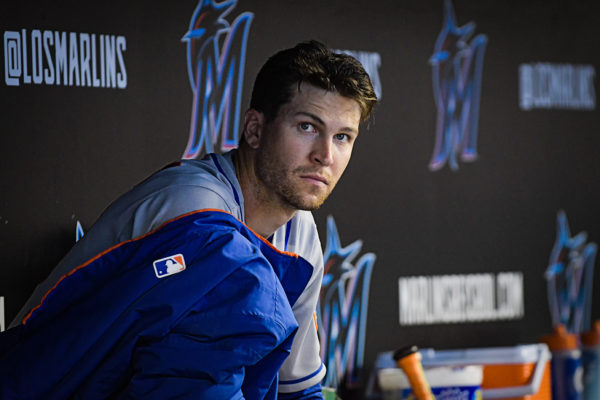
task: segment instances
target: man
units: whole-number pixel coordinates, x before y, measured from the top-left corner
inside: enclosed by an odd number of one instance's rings
[[[322,250],[310,210],[318,208],[329,195],[349,161],[360,123],[368,118],[376,100],[368,75],[354,58],[332,53],[314,40],[280,52],[267,60],[256,79],[239,149],[223,155],[210,154],[202,160],[182,161],[157,173],[114,202],[33,294],[7,332],[0,336],[0,392],[3,398],[138,398],[255,399],[278,398],[321,398],[320,381],[326,372],[321,362],[314,316],[323,272]]]

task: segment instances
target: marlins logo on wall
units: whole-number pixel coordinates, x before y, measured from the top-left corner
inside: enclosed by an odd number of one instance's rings
[[[547,294],[553,326],[560,324],[564,325],[569,332],[578,333],[590,330],[592,322],[591,316],[592,296],[595,262],[598,247],[596,243],[588,242],[588,234],[584,231],[572,236],[565,210],[559,210],[557,214],[556,229],[556,239],[550,257],[549,264],[545,272],[545,278],[547,282]]]
[[[467,41],[474,32],[475,24],[471,22],[458,28],[451,0],[446,0],[445,7],[444,25],[437,39],[434,49],[434,53],[430,59],[433,70],[433,81],[434,95],[438,113],[437,117],[436,140],[433,155],[429,165],[430,170],[440,170],[447,161],[453,171],[458,169],[457,156],[463,161],[474,161],[477,157],[477,137],[483,57],[487,41],[486,36],[481,34],[476,36],[468,43]]]
[[[183,38],[187,45],[189,79],[194,93],[191,123],[188,143],[183,155],[184,159],[194,159],[205,153],[226,151],[237,146],[239,137],[239,123],[241,104],[247,39],[253,14],[249,12],[240,13],[230,24],[225,18],[237,4],[237,0],[224,1],[219,3],[212,0],[201,0],[192,17],[189,30]]]
[[[345,382],[349,386],[359,384],[360,376],[364,363],[364,359],[367,313],[371,274],[376,258],[373,253],[365,253],[355,260],[362,250],[362,240],[357,240],[342,248],[336,225],[333,217],[329,216],[327,220],[327,241],[324,257],[325,268],[319,304],[317,309],[318,325],[321,348],[321,357],[327,369],[327,373],[323,380],[324,386],[338,387],[341,382]]]

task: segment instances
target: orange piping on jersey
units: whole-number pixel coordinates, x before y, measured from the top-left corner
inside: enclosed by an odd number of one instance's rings
[[[313,315],[315,327],[315,328],[318,333],[318,328],[317,317],[316,312],[313,312]]]
[[[165,222],[157,228],[141,236],[118,243],[98,254],[82,264],[76,267],[58,279],[58,280],[46,293],[42,298],[39,304],[30,310],[28,314],[22,319],[22,324],[25,325],[34,312],[41,307],[50,293],[66,278],[72,275],[79,270],[87,266],[99,258],[121,246],[131,242],[134,242],[144,238],[158,231],[167,225],[177,220],[193,214],[204,212],[221,212],[229,215],[236,219],[272,249],[279,253],[287,255],[296,258],[300,257],[295,253],[278,250],[275,246],[252,230],[244,223],[228,212],[223,210],[207,208],[193,211],[183,214]]]

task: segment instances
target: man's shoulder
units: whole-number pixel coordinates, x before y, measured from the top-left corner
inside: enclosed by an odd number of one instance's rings
[[[168,168],[157,173],[150,179],[154,182],[149,183],[147,189],[151,193],[159,193],[164,190],[176,198],[187,196],[191,193],[213,197],[213,194],[221,198],[226,202],[233,199],[232,190],[225,177],[206,163],[193,160],[184,160],[178,166]]]
[[[132,190],[133,197],[142,198],[146,196],[158,195],[162,192],[168,192],[170,196],[174,196],[176,201],[185,200],[179,198],[189,196],[192,192],[199,196],[194,196],[196,201],[202,200],[202,195],[207,195],[210,204],[215,195],[230,206],[234,203],[238,203],[236,193],[239,185],[231,173],[228,158],[222,155],[210,154],[200,160],[181,160],[166,167],[151,176]]]
[[[188,187],[194,187],[200,190],[209,190],[219,194],[223,197],[227,197],[231,195],[232,187],[226,175],[211,160],[206,158],[201,160],[182,160],[169,166],[164,168],[155,174],[142,184],[152,191],[156,191],[167,188]]]
[[[100,219],[105,223],[119,225],[122,220],[125,226],[116,228],[119,233],[119,239],[135,237],[142,235],[168,221],[183,214],[203,209],[215,209],[225,211],[232,214],[238,219],[242,219],[242,205],[236,194],[234,183],[230,182],[228,177],[208,157],[201,160],[182,160],[168,166],[157,172],[136,186],[113,203],[106,211]],[[131,218],[130,222],[124,221]]]

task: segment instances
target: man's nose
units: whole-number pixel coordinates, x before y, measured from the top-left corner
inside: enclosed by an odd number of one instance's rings
[[[320,137],[315,141],[313,149],[311,156],[312,161],[316,163],[325,166],[330,166],[333,162],[333,144],[331,139],[326,137]]]

